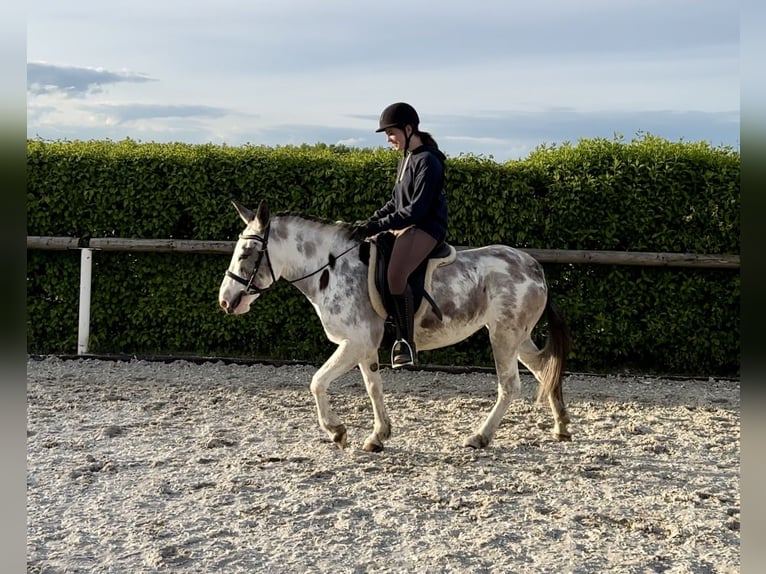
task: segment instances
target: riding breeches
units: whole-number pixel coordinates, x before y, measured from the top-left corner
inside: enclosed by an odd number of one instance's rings
[[[390,293],[394,295],[402,295],[406,289],[408,277],[438,244],[437,240],[421,229],[412,226],[404,229],[393,231],[396,237],[393,247],[388,269],[387,278]]]

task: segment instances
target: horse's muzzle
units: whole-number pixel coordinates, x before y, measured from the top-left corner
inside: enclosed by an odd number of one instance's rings
[[[231,301],[226,300],[228,299],[223,298],[219,300],[219,307],[228,314],[234,314],[236,309],[240,303],[242,297],[242,293],[238,293]]]

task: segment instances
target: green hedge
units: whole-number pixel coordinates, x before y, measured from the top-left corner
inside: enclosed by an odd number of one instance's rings
[[[360,150],[324,145],[276,148],[122,142],[54,142],[32,140],[28,142],[28,235],[232,240],[242,227],[229,201],[233,197],[252,207],[265,198],[274,211],[293,211],[350,222],[367,216],[389,197],[398,154],[387,150]],[[458,245],[505,243],[522,247],[705,253],[739,253],[739,154],[728,148],[714,148],[704,143],[669,142],[648,135],[632,140],[582,140],[576,145],[537,148],[527,159],[500,164],[484,157],[462,156],[448,160],[449,240]],[[323,361],[332,350],[310,305],[295,289],[283,284],[263,297],[242,317],[228,317],[216,309],[217,290],[229,258],[225,256],[99,252],[95,253],[90,350],[97,353],[173,354],[214,355]],[[573,331],[570,370],[618,371],[627,369],[678,374],[738,375],[740,275],[736,270],[545,264],[549,284]],[[79,278],[79,253],[28,251],[27,351],[35,353],[71,353],[76,349]],[[443,364],[492,366],[487,334],[481,333],[454,347],[423,353],[422,361]]]

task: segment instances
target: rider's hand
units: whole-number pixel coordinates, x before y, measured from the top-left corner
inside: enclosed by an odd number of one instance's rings
[[[353,240],[361,241],[379,232],[379,226],[377,221],[373,220],[359,220],[352,225],[351,232],[351,236]]]

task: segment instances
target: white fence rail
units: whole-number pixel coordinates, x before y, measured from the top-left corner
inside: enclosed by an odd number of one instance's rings
[[[678,253],[578,250],[538,249],[520,248],[543,263],[656,266],[739,269],[740,265],[740,255],[721,254],[715,255]],[[235,245],[235,241],[223,241],[156,239],[51,237],[46,236],[27,236],[27,248],[39,250],[63,250],[85,248],[107,251],[160,252],[170,252],[206,254],[231,254]]]
[[[90,314],[92,261],[93,250],[163,253],[173,252],[180,253],[211,254],[229,255],[233,252],[235,241],[182,240],[170,239],[90,238],[56,237],[52,236],[27,236],[27,249],[63,251],[81,249],[81,265],[78,333],[78,355],[88,354]],[[576,264],[594,264],[731,269],[740,269],[740,259],[738,255],[713,255],[678,253],[538,249],[521,248],[543,263]]]

